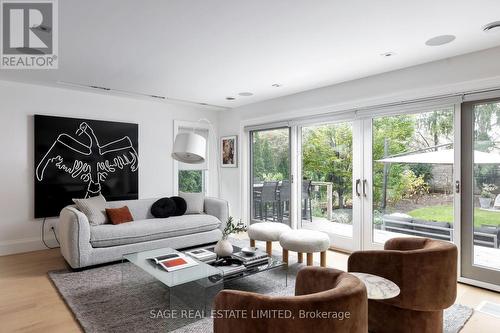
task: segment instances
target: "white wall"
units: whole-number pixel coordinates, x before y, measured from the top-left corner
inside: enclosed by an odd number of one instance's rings
[[[251,124],[258,124],[300,117],[331,113],[355,109],[361,107],[452,93],[456,93],[488,88],[500,88],[500,47],[487,50],[378,75],[321,88],[224,111],[219,114],[220,126],[219,131],[221,135],[240,134],[240,145],[241,156],[238,170],[225,170],[222,174],[222,197],[230,201],[233,216],[243,217],[245,203],[242,194],[242,179],[249,176],[244,172],[245,166],[248,162],[248,157],[245,151],[248,146],[248,142],[244,140],[243,126]]]
[[[33,114],[39,114],[139,123],[139,198],[173,195],[173,161],[170,157],[173,139],[173,119],[196,121],[201,118],[207,118],[217,127],[217,112],[184,104],[177,104],[69,89],[0,81],[0,141],[2,145],[0,184],[0,255],[42,249],[41,236],[41,219],[33,219],[34,214],[33,119]],[[212,182],[211,193],[217,192],[217,185]],[[49,219],[46,224],[57,223],[57,219]],[[46,228],[46,238],[51,238],[50,230]],[[53,240],[49,240],[51,246],[56,245]],[[213,160],[212,167],[217,163]]]
[[[0,180],[0,255],[10,253],[41,249],[40,232],[41,220],[33,220],[33,114],[44,114],[139,123],[139,152],[140,156],[139,191],[140,197],[171,195],[173,191],[173,162],[170,156],[173,137],[173,119],[196,121],[200,118],[207,118],[218,127],[218,136],[239,134],[239,168],[221,168],[221,196],[230,202],[231,214],[238,218],[243,216],[242,181],[247,175],[242,171],[248,157],[241,148],[248,145],[243,136],[242,125],[331,112],[387,102],[490,87],[500,87],[500,48],[488,50],[331,86],[271,100],[226,111],[210,111],[182,104],[174,104],[67,89],[0,81],[0,136],[3,152],[0,162],[1,169]],[[212,181],[212,193],[216,192],[217,185]]]
[[[230,214],[237,219],[242,217],[241,211],[242,209],[240,200],[241,198],[239,191],[242,187],[241,171],[242,169],[242,141],[243,139],[240,134],[240,120],[239,113],[232,110],[228,110],[219,112],[219,126],[218,131],[219,137],[221,136],[238,135],[238,168],[220,168],[221,176],[221,198],[226,200],[229,202]]]

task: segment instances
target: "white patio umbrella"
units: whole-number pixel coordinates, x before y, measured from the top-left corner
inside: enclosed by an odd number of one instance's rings
[[[429,152],[411,154],[393,157],[384,158],[376,161],[378,162],[387,163],[397,163],[420,164],[453,164],[454,160],[454,149],[447,149],[445,150],[441,150]],[[500,154],[483,152],[475,150],[474,153],[474,164],[500,164]]]

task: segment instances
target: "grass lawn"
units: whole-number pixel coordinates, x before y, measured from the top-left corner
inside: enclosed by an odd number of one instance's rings
[[[453,207],[450,205],[437,205],[439,206],[434,206],[419,208],[408,212],[408,215],[412,216],[412,217],[429,221],[433,221],[448,222],[453,223]],[[485,211],[475,207],[474,222],[475,226],[481,226],[482,224],[493,225],[500,225],[500,211],[498,212]]]

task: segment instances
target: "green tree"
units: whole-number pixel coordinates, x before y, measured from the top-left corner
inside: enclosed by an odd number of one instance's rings
[[[494,126],[500,126],[500,103],[488,103],[484,104],[474,105],[474,120],[475,124],[474,133],[474,141],[475,145],[474,149],[477,150],[487,152],[491,150],[491,148],[496,147],[496,143],[495,140],[492,140],[491,133]]]
[[[446,109],[438,110],[417,115],[416,131],[416,140],[421,139],[426,147],[436,147],[433,149],[437,152],[438,148],[435,146],[445,143],[453,142],[453,120],[454,116],[453,112],[453,108],[448,108]]]
[[[333,183],[333,191],[337,192],[338,196],[338,203],[339,207],[344,207],[347,193],[352,193],[352,126],[346,122],[341,124],[336,124],[305,128],[303,130],[303,144],[302,148],[303,152],[303,176],[308,179],[315,181],[327,181]]]
[[[203,191],[203,171],[199,170],[179,170],[179,191],[186,192],[195,193],[199,193]]]
[[[268,180],[268,175],[279,174],[284,179],[288,179],[290,174],[289,166],[290,162],[289,157],[289,138],[288,129],[273,129],[275,130],[257,131],[253,133],[252,150],[252,158],[254,181],[257,182]]]
[[[383,206],[381,202],[383,192],[384,170],[384,163],[377,163],[376,161],[382,159],[386,156],[384,149],[385,142],[387,141],[387,156],[391,156],[403,153],[408,151],[414,141],[414,134],[416,123],[414,115],[397,115],[399,116],[384,117],[373,119],[373,159],[375,162],[373,165],[373,185],[374,189],[373,193],[374,197],[373,199],[374,205]],[[401,164],[390,164],[388,167],[387,186],[388,190],[387,197],[389,200],[403,197],[402,196],[400,183],[402,183],[403,171],[409,166]]]
[[[474,131],[474,149],[483,152],[489,152],[495,148],[500,148],[498,144],[498,139],[493,135],[499,132],[498,131],[500,124],[500,103],[487,103],[483,104],[474,105],[474,122],[475,126]],[[480,184],[485,183],[493,183],[497,182],[497,165],[475,165],[474,168],[475,181],[477,182],[477,188],[480,188]]]

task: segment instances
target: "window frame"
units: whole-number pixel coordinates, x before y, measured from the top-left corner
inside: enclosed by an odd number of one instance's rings
[[[179,132],[181,128],[193,128],[195,131],[198,130],[208,131],[207,142],[207,152],[206,161],[207,169],[202,170],[202,191],[205,195],[209,195],[210,191],[210,172],[212,160],[211,159],[211,142],[210,138],[212,135],[212,129],[210,125],[206,123],[195,121],[174,120],[173,136],[172,143],[172,148],[176,137]],[[172,158],[173,162],[173,193],[178,196],[179,193],[179,162]]]

